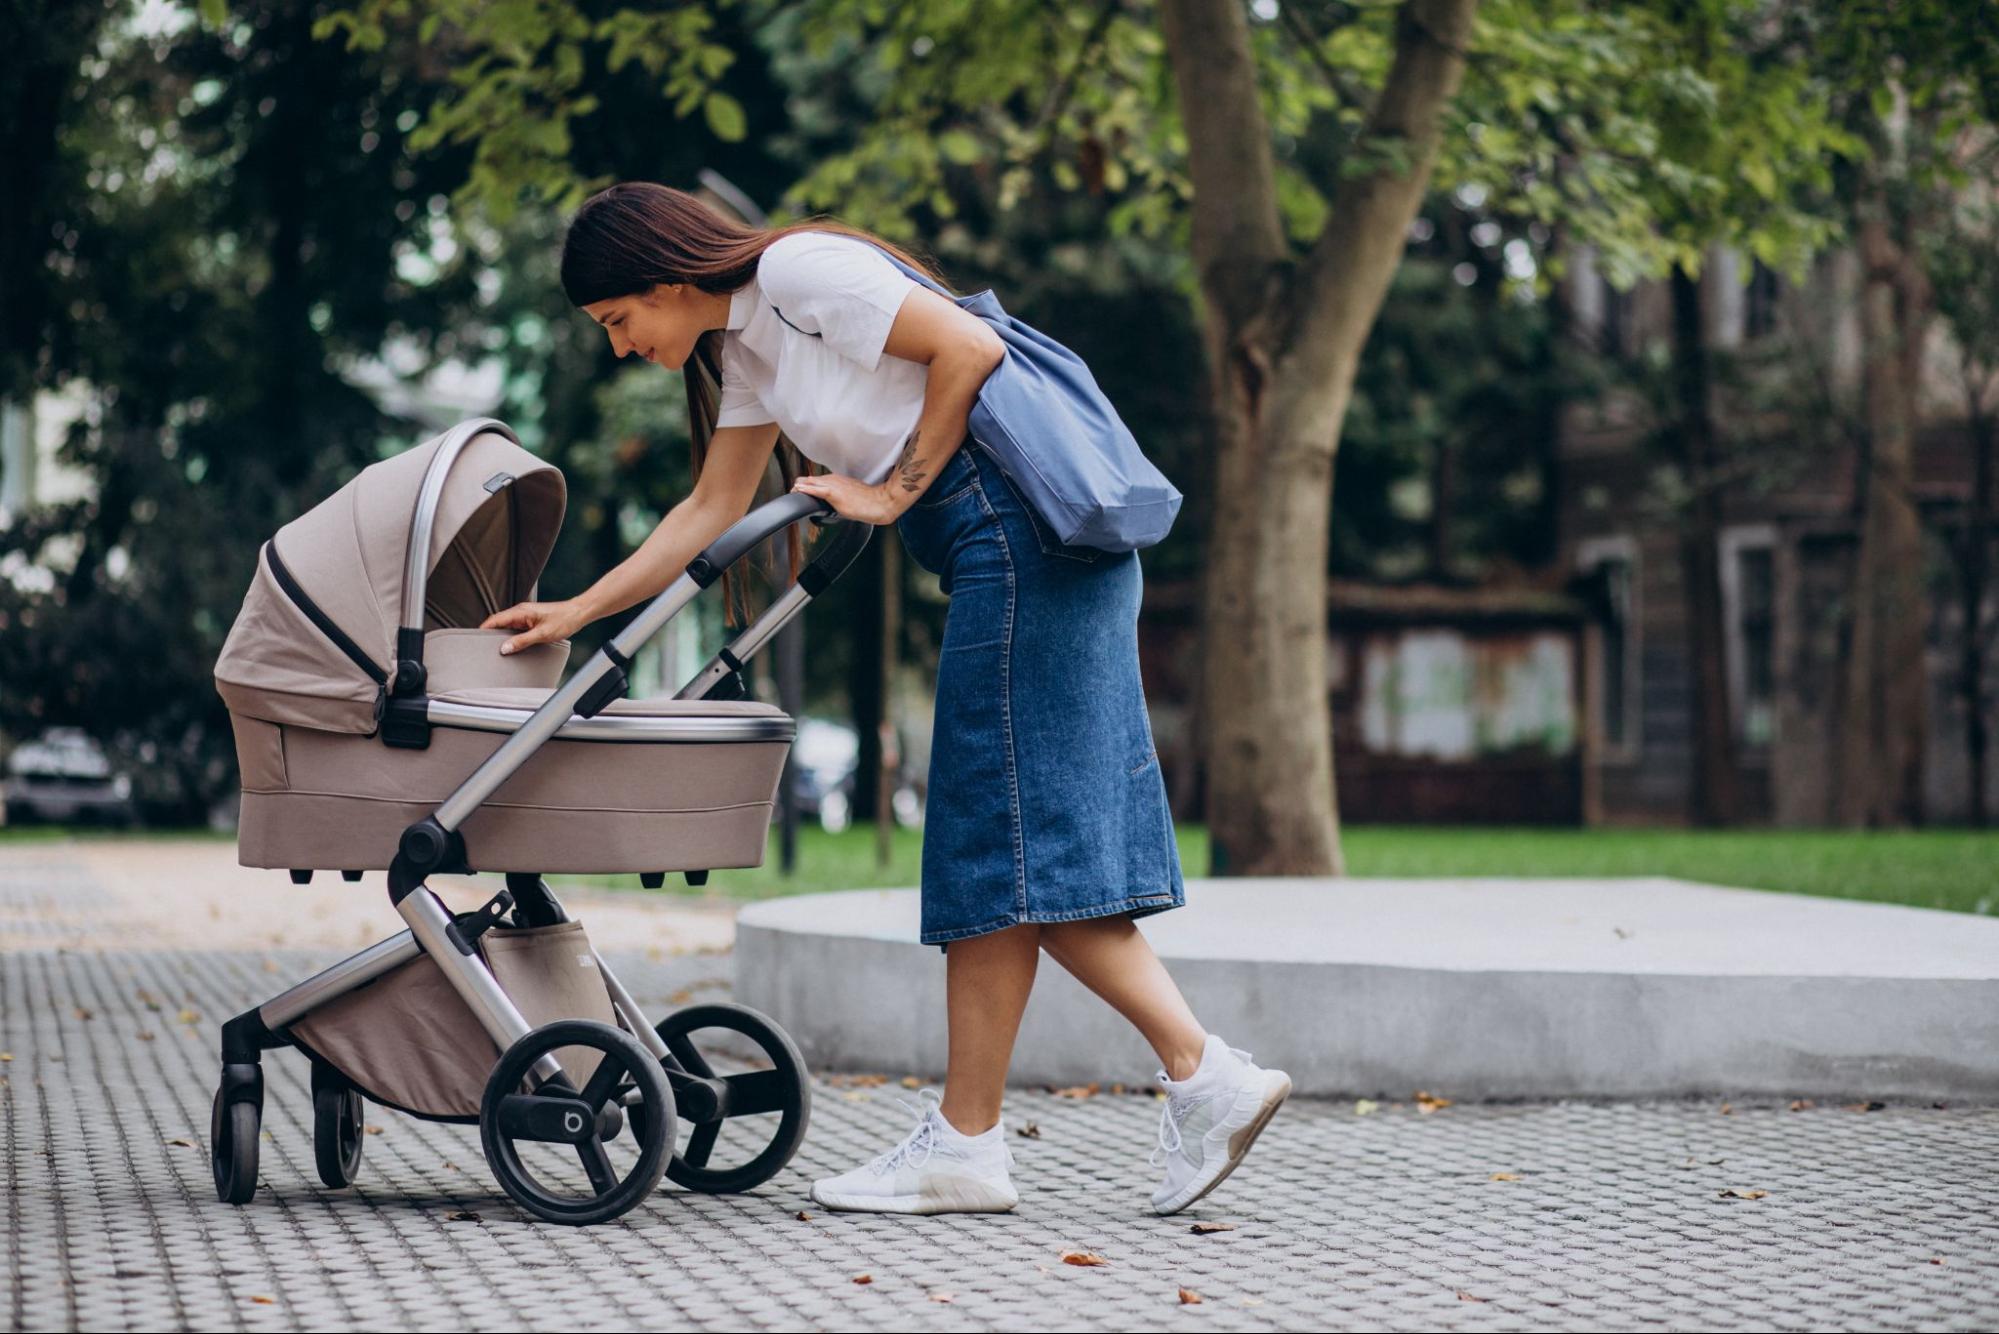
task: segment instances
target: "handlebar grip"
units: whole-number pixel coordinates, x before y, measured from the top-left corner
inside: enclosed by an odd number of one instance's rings
[[[731,565],[759,543],[802,519],[833,511],[829,503],[818,497],[794,492],[762,505],[731,526],[687,565],[686,574],[701,588],[706,589]]]

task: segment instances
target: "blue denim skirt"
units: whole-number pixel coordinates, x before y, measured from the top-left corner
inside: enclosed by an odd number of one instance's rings
[[[910,557],[938,577],[950,601],[939,663],[921,867],[921,942],[938,945],[1024,923],[1049,923],[1112,915],[1143,916],[1185,903],[1181,865],[1141,685],[1136,630],[1142,583],[1138,555],[1060,544],[989,455],[967,440],[897,526]]]

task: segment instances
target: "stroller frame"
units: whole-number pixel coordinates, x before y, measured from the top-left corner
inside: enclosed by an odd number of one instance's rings
[[[454,915],[426,883],[432,874],[470,873],[460,827],[549,738],[603,736],[607,728],[590,720],[627,690],[632,657],[719,575],[762,542],[803,519],[824,525],[839,518],[824,500],[794,492],[753,509],[696,556],[673,582],[551,694],[431,814],[405,828],[387,874],[389,898],[408,927],[225,1022],[221,1035],[221,1077],[211,1125],[211,1157],[220,1198],[240,1205],[254,1194],[264,1051],[295,1045],[312,1057],[319,1173],[330,1187],[351,1181],[361,1142],[359,1090],[288,1030],[289,1025],[427,955],[501,1052],[480,1109],[481,1138],[502,1187],[529,1210],[553,1222],[588,1223],[616,1217],[646,1198],[663,1173],[699,1190],[746,1190],[774,1175],[795,1153],[809,1115],[809,1088],[796,1047],[775,1023],[741,1006],[704,1006],[675,1013],[750,1037],[779,1068],[765,1075],[716,1077],[671,1019],[656,1028],[596,950],[590,950],[615,1011],[630,1033],[584,1019],[532,1025],[479,952],[478,937],[494,925],[545,926],[571,921],[539,873],[507,872],[505,889],[474,912]],[[519,442],[503,422],[479,417],[450,428],[429,467],[412,517],[394,687],[382,714],[383,741],[391,746],[434,723],[508,730],[511,721],[498,713],[423,697],[422,628],[427,556],[440,492],[454,456],[476,435],[491,431]],[[742,667],[853,562],[873,533],[867,524],[843,523],[791,585],[675,693],[675,700],[742,698]],[[551,1195],[526,1176],[508,1147],[496,1153],[495,1136],[577,1145],[595,1197]],[[647,736],[689,740],[790,740],[796,724],[788,718],[643,719]],[[723,1120],[773,1111],[785,1113],[773,1143],[741,1168],[710,1170],[706,1161]],[[599,1141],[615,1136],[627,1116],[646,1149],[624,1180],[610,1180]],[[555,1053],[581,1044],[599,1051],[598,1073],[581,1092],[573,1087]],[[684,1156],[671,1156],[678,1118],[694,1123]]]

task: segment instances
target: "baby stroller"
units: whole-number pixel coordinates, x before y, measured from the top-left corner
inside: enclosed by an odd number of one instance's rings
[[[316,1169],[329,1188],[353,1181],[363,1147],[362,1098],[430,1119],[478,1125],[490,1169],[511,1198],[546,1221],[580,1224],[614,1219],[647,1197],[664,1174],[691,1190],[734,1193],[761,1185],[793,1157],[809,1120],[809,1078],[793,1041],[768,1017],[732,1004],[683,1007],[654,1027],[541,878],[548,873],[638,872],[649,888],[676,871],[701,884],[710,868],[758,866],[795,722],[778,709],[744,698],[743,664],[844,570],[870,538],[867,525],[841,524],[794,584],[670,699],[626,699],[627,669],[639,648],[743,554],[797,521],[834,518],[824,501],[794,493],[760,506],[729,529],[565,683],[566,641],[500,656],[508,631],[476,628],[491,613],[531,597],[564,516],[565,481],[499,421],[479,417],[370,468],[270,539],[214,672],[231,719],[243,778],[238,860],[308,881],[314,872],[386,870],[389,897],[409,927],[224,1024],[210,1141],[215,1187],[223,1202],[245,1204],[257,1186],[263,1051],[291,1045],[310,1059]],[[505,888],[474,912],[453,914],[425,884],[430,875],[505,872]]]

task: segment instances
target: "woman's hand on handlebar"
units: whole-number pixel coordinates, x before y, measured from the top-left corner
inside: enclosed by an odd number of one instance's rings
[[[500,652],[505,655],[539,644],[567,639],[592,620],[573,599],[553,602],[522,602],[492,615],[479,625],[481,629],[511,629],[525,631],[510,638],[502,644]]]

